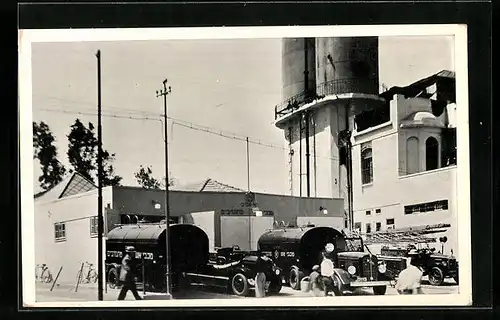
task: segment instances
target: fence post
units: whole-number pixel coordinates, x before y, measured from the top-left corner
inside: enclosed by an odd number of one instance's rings
[[[61,272],[63,268],[63,266],[61,266],[52,285],[50,291],[52,291],[56,283]]]
[[[82,263],[81,266],[81,268],[78,275],[77,279],[77,283],[75,288],[75,292],[77,292],[80,281],[81,276],[82,278],[84,263]]]

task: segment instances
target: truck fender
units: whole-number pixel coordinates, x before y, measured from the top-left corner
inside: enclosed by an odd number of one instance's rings
[[[349,285],[350,283],[350,276],[348,272],[344,270],[339,268],[335,268],[334,270],[334,274],[337,275],[337,276],[341,282],[342,285]]]

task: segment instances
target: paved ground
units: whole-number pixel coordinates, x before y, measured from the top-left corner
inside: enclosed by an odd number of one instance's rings
[[[93,284],[91,285],[81,285],[76,293],[73,285],[66,285],[62,284],[54,287],[53,291],[50,291],[51,284],[42,284],[38,283],[36,287],[36,300],[39,302],[53,302],[76,301],[97,301],[97,286]],[[195,288],[181,296],[176,297],[176,299],[242,299],[244,298],[228,294],[220,290],[204,288]],[[447,294],[458,293],[458,287],[453,280],[449,279],[441,286],[437,287],[429,285],[427,281],[423,281],[423,289],[424,293],[433,294]],[[284,286],[278,296],[287,297],[311,297],[312,293],[305,293],[300,291],[296,291]],[[119,290],[107,288],[107,292],[104,293],[104,301],[114,301],[118,296]],[[358,289],[353,295],[373,295],[372,289]],[[395,288],[388,288],[385,295],[397,295]],[[134,300],[133,295],[129,292],[124,300]],[[155,293],[146,293],[146,298],[150,298],[154,299]],[[139,290],[140,295],[143,296],[143,292]]]

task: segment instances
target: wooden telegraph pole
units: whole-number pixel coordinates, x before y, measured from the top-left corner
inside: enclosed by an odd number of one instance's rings
[[[165,158],[165,218],[166,222],[165,235],[165,243],[166,249],[165,258],[166,272],[165,276],[166,294],[167,299],[172,299],[171,288],[171,267],[170,240],[169,226],[170,218],[169,193],[169,179],[168,156],[168,140],[167,136],[168,132],[167,119],[167,95],[171,93],[171,88],[169,85],[167,88],[167,78],[163,82],[163,89],[156,91],[156,97],[160,97],[163,96],[164,108],[164,134],[165,142],[164,140]]]
[[[98,171],[98,261],[97,265],[98,273],[98,300],[101,301],[103,300],[103,230],[103,216],[102,183],[103,170],[102,157],[102,125],[101,120],[102,116],[101,111],[102,111],[101,102],[101,55],[99,49],[96,54],[97,60],[97,72],[98,108],[98,153],[97,157]]]

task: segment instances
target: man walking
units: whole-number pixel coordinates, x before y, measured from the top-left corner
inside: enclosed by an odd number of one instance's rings
[[[134,296],[136,300],[142,300],[137,291],[135,280],[135,271],[136,267],[135,252],[135,248],[131,246],[125,247],[125,255],[122,260],[122,264],[120,270],[120,274],[119,279],[122,284],[122,287],[117,300],[124,300],[129,289]]]
[[[395,288],[399,294],[406,294],[404,295],[413,294],[422,294],[421,281],[423,273],[417,266],[417,260],[416,253],[413,249],[410,253],[411,257],[407,259],[407,268],[401,271],[398,278]]]

